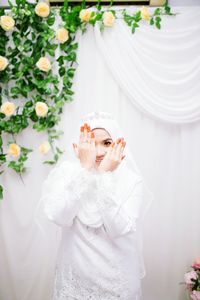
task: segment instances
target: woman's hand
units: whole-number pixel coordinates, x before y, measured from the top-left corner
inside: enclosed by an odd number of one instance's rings
[[[79,159],[82,167],[83,167],[89,170],[90,169],[94,167],[95,160],[96,156],[95,145],[95,138],[94,133],[90,131],[90,127],[86,124],[83,125],[85,126],[81,126],[80,131],[80,136],[79,145],[73,144],[74,151],[76,155]]]
[[[123,153],[126,143],[123,138],[121,139],[119,139],[114,143],[112,145],[108,150],[104,158],[100,164],[98,170],[100,172],[114,171],[120,164],[124,158],[125,156]]]

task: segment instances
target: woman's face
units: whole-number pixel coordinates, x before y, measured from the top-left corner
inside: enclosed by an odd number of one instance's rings
[[[106,154],[109,148],[113,142],[112,138],[106,130],[99,128],[97,128],[92,130],[93,133],[94,131],[95,137],[95,141],[96,155],[95,166],[98,167],[101,162]]]

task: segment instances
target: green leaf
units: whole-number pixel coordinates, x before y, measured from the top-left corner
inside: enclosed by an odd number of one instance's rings
[[[161,9],[160,8],[157,8],[156,10],[155,8],[154,15],[159,15],[161,13]]]
[[[0,149],[2,147],[3,143],[2,137],[0,135]]]
[[[6,154],[0,154],[0,159],[1,163],[7,162],[6,161]]]
[[[76,61],[76,53],[74,52],[72,52],[65,58],[69,61]]]
[[[3,188],[0,184],[0,198],[2,201],[3,197]]]
[[[161,26],[159,22],[156,22],[156,26],[159,30],[161,27]]]
[[[152,17],[150,20],[150,25],[154,25],[154,19]]]
[[[132,28],[131,32],[134,33],[135,33],[135,27],[133,25]]]
[[[51,26],[54,24],[55,20],[55,16],[54,15],[50,17],[49,17],[47,21],[47,23],[50,27]]]
[[[67,75],[72,78],[74,77],[74,74],[76,69],[72,68],[69,68],[67,71]]]
[[[161,20],[161,18],[157,16],[155,19],[156,19],[156,22],[160,22]]]
[[[17,87],[12,87],[11,90],[10,90],[12,94],[20,94],[20,89]]]
[[[55,55],[55,50],[50,49],[46,49],[46,50],[49,54],[50,56],[54,57]]]
[[[59,74],[61,77],[65,74],[66,70],[65,67],[61,67],[59,70]]]
[[[170,13],[171,9],[169,6],[166,6],[165,9],[166,13]]]
[[[44,161],[43,164],[46,164],[53,165],[57,162],[53,161]]]

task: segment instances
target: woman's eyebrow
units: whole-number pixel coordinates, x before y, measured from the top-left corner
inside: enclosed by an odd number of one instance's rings
[[[112,138],[107,138],[103,140],[103,142],[108,141],[112,141]]]

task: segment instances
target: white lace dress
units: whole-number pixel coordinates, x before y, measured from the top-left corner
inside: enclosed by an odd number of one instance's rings
[[[55,282],[53,296],[53,300],[115,300],[119,299],[124,300],[137,300],[141,299],[141,295],[140,280],[141,276],[140,255],[138,251],[136,235],[137,227],[137,220],[139,216],[139,210],[135,208],[135,213],[130,212],[133,208],[131,202],[139,203],[138,199],[141,197],[141,189],[142,185],[140,177],[134,180],[134,187],[128,194],[123,192],[128,189],[126,189],[126,183],[129,178],[121,178],[119,183],[119,172],[108,172],[103,174],[99,174],[95,172],[89,172],[81,167],[78,163],[63,162],[60,166],[54,169],[50,174],[44,184],[43,192],[42,196],[45,204],[45,213],[51,221],[62,227],[62,234],[61,243],[59,248],[55,273]]]

